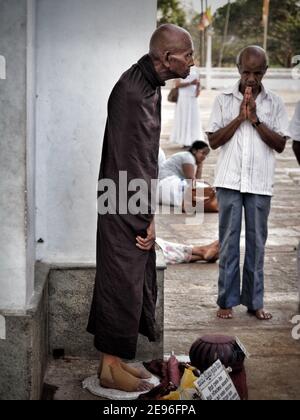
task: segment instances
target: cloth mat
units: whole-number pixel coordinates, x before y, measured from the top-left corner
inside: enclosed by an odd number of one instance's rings
[[[150,391],[138,392],[128,392],[117,390],[105,388],[101,387],[99,383],[99,379],[97,375],[94,375],[85,379],[82,384],[83,389],[87,389],[91,393],[96,396],[97,396],[111,400],[133,400],[137,399],[141,395],[146,393]],[[156,387],[160,382],[159,378],[153,375],[152,374],[152,378],[145,380],[152,384]],[[145,369],[142,364],[130,364],[130,366],[137,368],[141,367]]]

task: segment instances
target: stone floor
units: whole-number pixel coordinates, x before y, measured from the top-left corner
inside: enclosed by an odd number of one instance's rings
[[[300,341],[293,340],[291,319],[298,311],[297,258],[296,249],[300,235],[300,171],[292,152],[291,144],[288,144],[286,151],[277,157],[276,184],[269,226],[269,236],[266,255],[266,307],[275,315],[272,321],[263,323],[247,315],[243,308],[236,309],[234,320],[224,321],[216,319],[216,309],[218,264],[207,265],[201,263],[186,265],[169,266],[166,274],[165,289],[165,354],[174,351],[176,355],[188,354],[192,342],[202,335],[210,333],[220,333],[238,336],[247,348],[252,357],[246,363],[250,396],[250,400],[273,399],[288,399],[292,400],[300,398]],[[46,382],[57,387],[54,399],[63,400],[97,399],[81,389],[81,380],[95,372],[97,362],[72,359],[52,361],[49,366]],[[218,219],[217,214],[206,214],[202,225],[194,222],[182,215],[157,215],[157,235],[168,240],[191,244],[205,244],[217,239]],[[162,146],[167,155],[177,152],[179,148],[168,142],[174,114],[174,105],[166,102],[167,90],[163,90],[163,117]],[[213,101],[218,92],[214,91],[203,91],[199,101],[205,129]],[[212,183],[217,152],[212,152],[205,164],[204,178]],[[287,105],[290,117],[298,98],[297,92],[279,92]],[[242,255],[244,249],[243,236],[241,243]]]

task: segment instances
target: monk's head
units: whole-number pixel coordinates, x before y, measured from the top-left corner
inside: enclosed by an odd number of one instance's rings
[[[184,29],[172,24],[166,24],[159,27],[153,34],[150,43],[150,49],[149,53],[154,63],[156,70],[163,81],[175,78],[185,78],[190,74],[190,69],[194,64],[193,56],[194,52],[194,48],[192,39],[189,33]]]
[[[261,90],[261,86],[262,80],[265,75],[268,68],[268,58],[266,53],[264,49],[258,46],[250,46],[243,49],[239,54],[237,58],[237,65],[239,72],[241,76],[241,81],[240,88],[242,93],[246,92],[245,91],[246,87],[251,87],[253,92],[257,93]]]

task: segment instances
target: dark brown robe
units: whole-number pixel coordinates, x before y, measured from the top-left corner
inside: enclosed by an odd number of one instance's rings
[[[156,260],[155,251],[145,252],[136,247],[136,239],[138,235],[147,237],[146,231],[153,218],[153,212],[150,203],[146,212],[137,215],[120,214],[117,200],[117,214],[98,215],[97,248],[97,269],[92,306],[87,330],[95,336],[94,344],[99,351],[126,359],[135,358],[138,333],[144,334],[151,341],[155,341],[155,311],[157,296],[156,269]],[[114,181],[117,187],[117,197],[119,193],[119,171],[127,171],[128,183],[133,179],[144,179],[149,187],[149,198],[151,193],[151,179],[156,179],[158,174],[158,158],[161,123],[161,93],[160,88],[163,84],[158,77],[150,57],[146,55],[122,75],[112,91],[108,104],[108,117],[105,132],[99,180],[110,179]],[[128,199],[134,194],[129,192]]]

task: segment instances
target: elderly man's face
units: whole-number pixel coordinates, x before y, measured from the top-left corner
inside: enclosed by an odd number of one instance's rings
[[[190,69],[194,64],[194,49],[192,41],[189,39],[187,39],[184,44],[182,49],[177,52],[170,54],[169,59],[170,71],[174,74],[174,78],[179,77],[185,79],[190,73]]]
[[[253,92],[258,92],[260,89],[262,80],[267,70],[266,60],[263,56],[251,55],[247,55],[242,58],[242,62],[238,67],[241,77],[241,89],[243,93],[247,87],[251,87]]]

